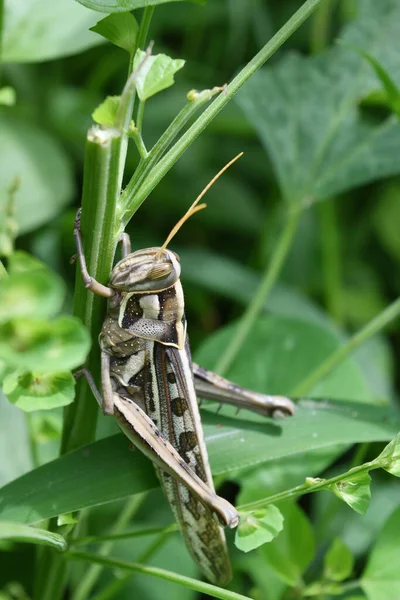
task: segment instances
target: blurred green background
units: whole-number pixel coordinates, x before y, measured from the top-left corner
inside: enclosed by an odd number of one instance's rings
[[[239,317],[251,300],[272,255],[289,211],[302,208],[301,220],[278,283],[268,299],[266,311],[282,321],[270,334],[277,344],[270,347],[260,335],[253,357],[249,338],[242,373],[238,358],[232,371],[240,382],[261,391],[288,393],[331,348],[328,336],[338,342],[367,323],[399,295],[400,234],[400,130],[395,102],[360,49],[373,57],[396,85],[400,85],[400,6],[396,0],[326,0],[325,4],[298,30],[200,136],[136,213],[128,227],[134,249],[161,244],[176,221],[217,171],[241,150],[245,156],[220,179],[207,196],[208,209],[186,223],[171,246],[182,256],[182,276],[192,349],[207,367],[214,366],[226,341],[219,329]],[[3,224],[13,185],[18,229],[16,247],[33,253],[69,282],[64,312],[71,312],[75,269],[69,261],[75,250],[72,233],[74,216],[80,203],[86,133],[92,122],[91,113],[106,95],[120,94],[127,76],[128,54],[86,30],[104,16],[69,0],[12,3],[5,2],[1,84],[15,89],[16,105],[0,107],[0,212]],[[302,3],[298,0],[209,0],[204,6],[183,2],[157,6],[149,34],[155,43],[153,52],[187,60],[184,69],[176,73],[174,86],[147,101],[142,132],[149,149],[185,103],[188,90],[200,90],[229,82]],[[397,404],[400,335],[394,325],[359,349],[347,379],[340,374],[314,390],[312,395]],[[369,515],[362,521],[346,507],[325,507],[325,498],[303,506],[314,519],[319,546],[324,549],[331,536],[346,527],[345,539],[362,567],[368,547],[390,511],[398,505],[398,486],[382,475]],[[235,589],[260,600],[282,598],[289,580],[278,576],[266,549],[252,555],[234,554]],[[250,471],[240,477],[241,502],[252,501],[264,484],[264,494],[296,484],[307,467],[303,464],[283,483],[278,469]],[[140,598],[195,598],[191,591],[141,576],[114,597],[129,598],[133,588]],[[55,456],[61,415],[52,414],[41,420],[32,415],[29,425],[43,441],[40,462]],[[196,574],[178,537],[163,547],[159,560],[163,567]],[[168,523],[172,519],[159,489],[150,493],[151,502],[139,509],[138,521]],[[285,319],[294,319],[295,357],[276,369],[280,332],[290,329]],[[29,449],[23,447],[13,466],[1,466],[2,484],[27,470]],[[92,511],[90,531],[98,531],[119,512],[114,503]],[[134,559],[141,551],[138,541],[119,544],[117,555]],[[129,150],[125,177],[128,182],[139,160],[133,143]],[[12,554],[6,555],[0,587],[13,572],[19,578]],[[313,475],[331,463],[338,451],[312,464]],[[14,413],[2,421],[24,428],[19,416]],[[311,324],[322,328],[326,338],[314,338]],[[351,462],[347,454],[336,469],[344,470]],[[306,356],[305,365],[298,367],[295,356]],[[226,493],[234,497],[237,484],[231,484]],[[268,366],[260,360],[265,343]],[[246,496],[244,488],[259,490]],[[78,580],[82,573],[78,568],[73,575]],[[317,572],[321,554],[313,564]]]

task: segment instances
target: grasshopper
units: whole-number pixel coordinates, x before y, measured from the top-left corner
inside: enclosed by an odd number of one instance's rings
[[[223,527],[236,528],[240,517],[235,507],[215,492],[204,439],[197,400],[199,396],[249,409],[265,416],[280,416],[293,415],[294,404],[285,397],[264,395],[246,390],[192,362],[184,310],[184,298],[180,277],[181,269],[178,255],[166,247],[182,225],[192,215],[206,206],[198,202],[214,182],[238,156],[216,175],[173,229],[162,246],[132,252],[127,234],[122,235],[122,258],[113,269],[107,287],[92,278],[87,271],[80,230],[80,210],[75,221],[74,232],[84,285],[95,294],[108,298],[108,310],[100,335],[102,397],[97,389],[90,374],[83,369],[97,401],[105,414],[114,416],[123,432],[154,463],[160,480],[191,555],[209,580],[218,585],[227,585],[232,575]]]

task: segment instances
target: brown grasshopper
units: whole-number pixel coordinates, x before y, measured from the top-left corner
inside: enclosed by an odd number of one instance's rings
[[[294,405],[288,398],[264,395],[244,389],[192,362],[184,309],[184,298],[180,277],[181,269],[178,255],[166,247],[182,225],[192,215],[206,206],[198,203],[214,181],[231,165],[232,161],[212,180],[173,229],[162,247],[149,248],[131,252],[130,240],[125,233],[122,238],[122,258],[113,269],[107,287],[92,278],[87,271],[80,231],[80,212],[76,218],[74,232],[84,285],[95,294],[108,298],[108,311],[100,335],[102,397],[97,390],[89,373],[85,373],[95,396],[105,414],[113,415],[128,438],[154,463],[159,477],[191,555],[209,580],[220,585],[228,583],[231,577],[231,569],[222,526],[237,527],[239,520],[239,513],[228,501],[216,494],[210,469],[197,401],[199,396],[251,410],[265,416],[285,416],[294,414]]]

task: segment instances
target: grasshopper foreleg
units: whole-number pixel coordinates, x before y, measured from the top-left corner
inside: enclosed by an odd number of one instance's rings
[[[295,406],[291,400],[282,396],[274,396],[262,394],[245,389],[216,374],[201,367],[193,362],[193,370],[196,393],[201,397],[216,400],[222,404],[230,404],[240,408],[245,408],[264,416],[271,416],[275,417],[288,416],[293,414],[295,410]]]

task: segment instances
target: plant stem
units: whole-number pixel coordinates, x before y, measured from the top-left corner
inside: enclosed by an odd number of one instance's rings
[[[121,225],[121,230],[123,230],[130,219],[139,207],[135,200],[141,185],[179,133],[203,104],[209,101],[216,93],[220,92],[223,88],[216,87],[210,90],[204,90],[194,94],[194,98],[190,100],[178,114],[153,147],[148,154],[146,158],[141,161],[136,169],[134,174],[121,195],[119,206]]]
[[[319,381],[323,379],[364,342],[387,326],[387,325],[400,316],[400,297],[380,313],[358,332],[353,336],[341,347],[326,359],[292,391],[292,395],[300,397],[308,393]]]
[[[250,600],[249,597],[200,581],[181,575],[177,573],[158,568],[113,558],[108,558],[89,553],[77,552],[68,552],[67,555],[73,560],[78,560],[96,563],[113,568],[124,569],[161,578],[168,581],[176,583],[190,589],[201,592],[222,600]]]
[[[186,132],[150,173],[138,191],[136,197],[130,196],[125,200],[128,206],[132,205],[132,211],[138,208],[186,150],[214,118],[223,107],[228,103],[244,84],[281,46],[307,19],[324,0],[306,0],[301,7],[237,75],[227,87],[224,93],[219,95]]]
[[[114,534],[114,538],[104,542],[97,552],[101,556],[105,556],[109,554],[115,542],[115,536],[117,535],[126,528],[129,522],[137,511],[147,494],[143,493],[134,496],[128,501],[113,527],[111,532]],[[86,600],[89,596],[103,568],[101,564],[97,564],[91,566],[87,571],[72,595],[72,600]]]
[[[318,491],[323,489],[327,489],[334,484],[350,479],[355,475],[359,473],[383,467],[386,461],[378,457],[372,461],[363,464],[352,468],[347,472],[328,479],[316,479],[314,484],[308,482],[290,489],[260,500],[239,506],[237,511],[244,512],[251,512],[264,507],[269,504],[277,502],[288,498],[292,499],[298,496]]]
[[[229,368],[238,354],[255,321],[262,311],[266,300],[273,287],[280,272],[292,243],[297,227],[299,216],[299,212],[291,212],[288,217],[284,228],[265,273],[253,298],[240,320],[234,335],[227,348],[216,365],[216,371],[223,375]]]
[[[326,48],[329,42],[331,19],[332,14],[336,0],[327,0],[316,12],[312,20],[310,43],[310,48],[311,54],[319,54]]]
[[[139,132],[141,134],[143,122],[143,118],[145,106],[145,101],[139,101],[139,102],[135,125]]]

